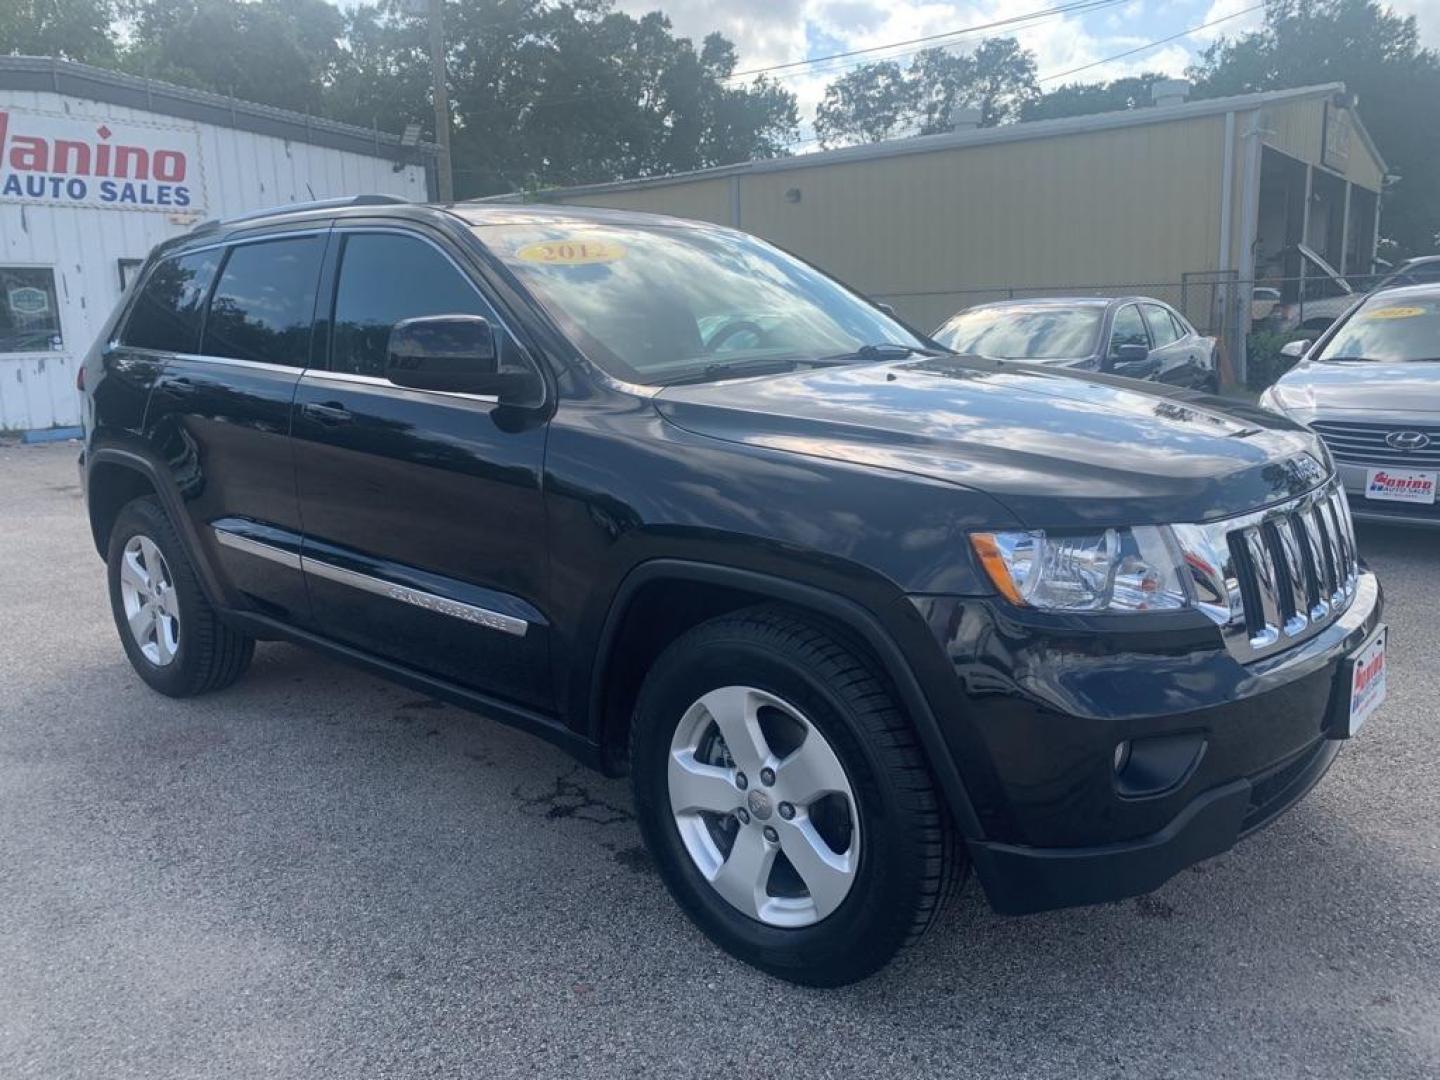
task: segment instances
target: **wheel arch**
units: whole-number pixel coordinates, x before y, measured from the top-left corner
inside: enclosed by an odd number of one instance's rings
[[[218,608],[222,606],[223,591],[200,545],[191,520],[176,489],[164,469],[142,454],[117,447],[99,447],[88,451],[85,462],[87,507],[93,540],[102,559],[107,556],[110,533],[121,509],[135,498],[153,494],[159,499],[180,538],[207,599]]]
[[[738,567],[661,557],[639,564],[626,575],[615,592],[598,638],[590,678],[588,706],[589,737],[598,748],[603,770],[615,776],[625,772],[624,752],[634,703],[650,663],[680,633],[719,615],[760,604],[778,604],[818,621],[868,658],[888,682],[910,718],[941,793],[964,837],[971,840],[984,837],[979,820],[930,702],[902,651],[874,613],[855,601],[821,587]],[[682,586],[684,600],[676,604],[674,586]]]

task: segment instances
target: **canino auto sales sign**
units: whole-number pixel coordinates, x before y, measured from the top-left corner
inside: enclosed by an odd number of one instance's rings
[[[109,122],[101,118],[63,117],[0,109],[0,201],[52,205],[79,205],[176,212],[195,211],[204,200],[199,173],[198,140],[194,131]]]

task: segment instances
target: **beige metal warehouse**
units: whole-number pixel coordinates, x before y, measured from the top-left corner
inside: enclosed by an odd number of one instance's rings
[[[1342,83],[1194,102],[1183,100],[1103,114],[946,133],[659,177],[500,197],[648,210],[739,227],[801,254],[928,330],[959,308],[996,297],[1062,292],[1151,291],[1181,306],[1202,330],[1223,333],[1235,356],[1250,324],[1250,285],[1272,281],[1294,298],[1304,274],[1318,272],[1299,252],[1302,244],[1344,275],[1372,272],[1386,168]],[[1164,84],[1182,95],[1185,84]]]

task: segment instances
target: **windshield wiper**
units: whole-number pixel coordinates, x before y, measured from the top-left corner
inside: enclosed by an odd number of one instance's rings
[[[819,363],[836,364],[862,362],[874,362],[886,359],[897,359],[912,355],[936,356],[945,354],[931,349],[897,343],[865,344],[852,352],[837,354],[820,358]]]
[[[934,350],[895,343],[883,343],[878,345],[867,344],[852,352],[819,357],[789,356],[772,356],[711,363],[699,370],[667,381],[664,385],[677,385],[715,381],[721,379],[790,372],[801,366],[816,368],[848,365],[858,363],[902,358],[911,355],[944,355]]]
[[[676,385],[714,381],[723,378],[734,378],[756,375],[792,372],[803,361],[792,358],[778,357],[763,357],[752,359],[709,363],[701,369],[668,381],[663,385]]]

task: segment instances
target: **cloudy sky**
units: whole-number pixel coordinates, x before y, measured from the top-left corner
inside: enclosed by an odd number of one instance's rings
[[[748,70],[975,27],[1074,4],[1072,0],[764,0],[617,0],[618,7],[635,14],[658,9],[668,14],[677,32],[697,40],[717,29],[737,44],[741,69]],[[1196,55],[1218,35],[1240,33],[1260,23],[1259,0],[1097,0],[1069,13],[1034,19],[1011,27],[979,31],[944,39],[962,50],[989,35],[1011,34],[1035,54],[1041,80],[1177,35],[1175,40],[1089,69],[1073,77],[1089,81],[1158,69],[1179,76]],[[907,45],[857,57],[774,72],[800,99],[802,122],[807,129],[825,85],[854,64],[891,55],[904,64],[919,46]],[[1426,44],[1440,46],[1440,0],[1391,0],[1396,10],[1418,15]],[[1214,27],[1186,33],[1209,22]]]

